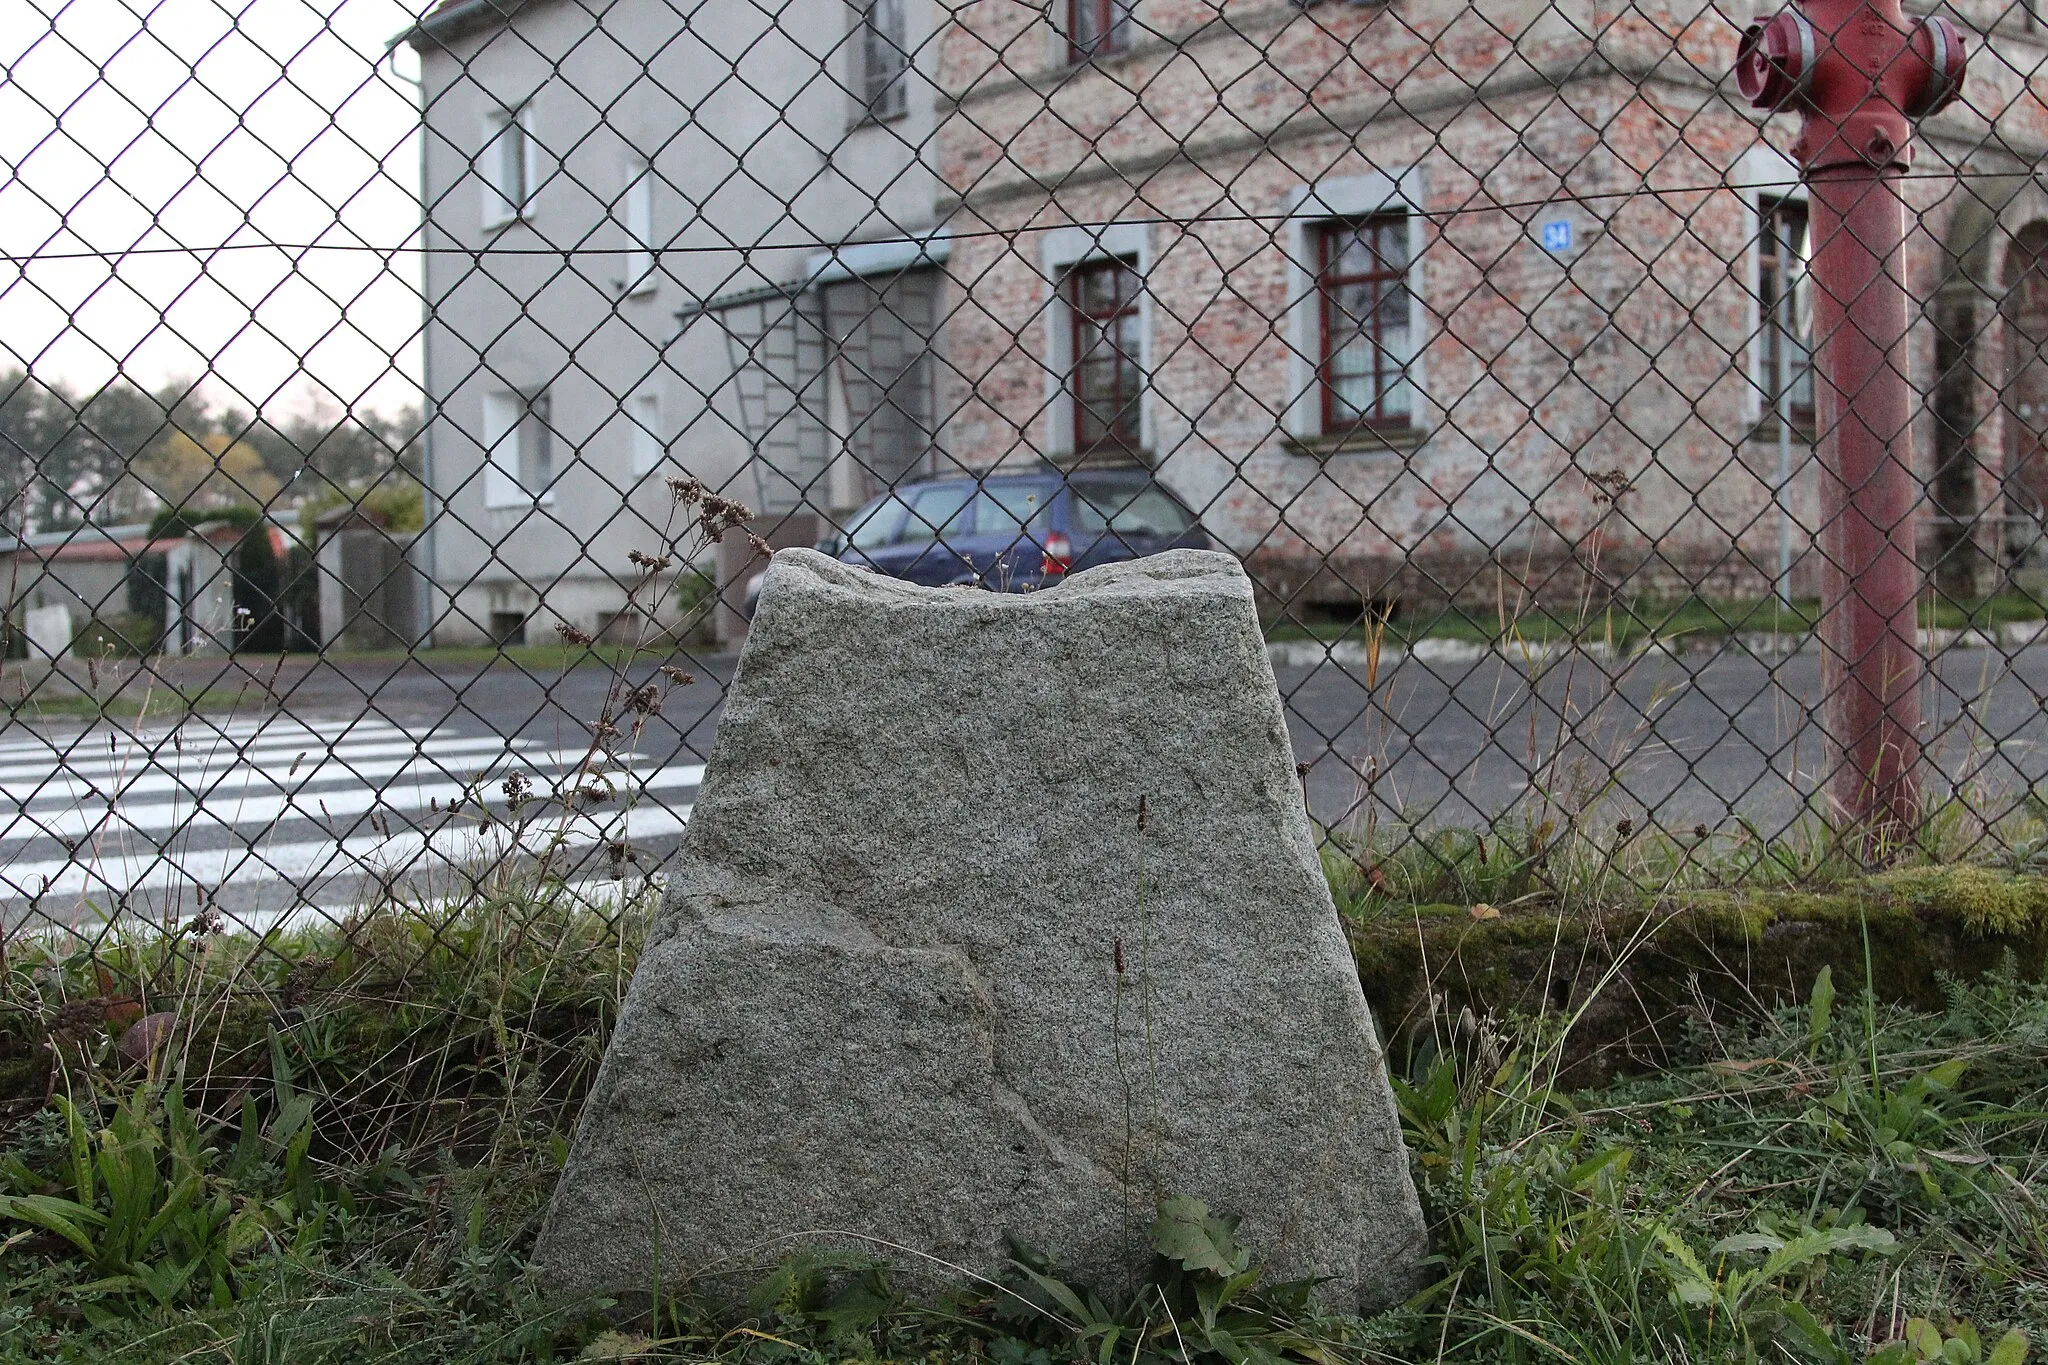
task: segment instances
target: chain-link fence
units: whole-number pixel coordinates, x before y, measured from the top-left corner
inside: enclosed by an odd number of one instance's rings
[[[1829,856],[1848,824],[1839,769],[1864,759],[1829,698],[1859,688],[1906,723],[1879,746],[1919,776],[1910,838],[1949,854],[2030,858],[2048,831],[2033,791],[2047,771],[2048,193],[2038,176],[2048,125],[2036,80],[2048,38],[2029,1],[1944,7],[1956,28],[1885,19],[1872,78],[1938,82],[1967,49],[1962,97],[1918,118],[1911,169],[1866,146],[1865,194],[1903,198],[1906,314],[1889,340],[1829,276],[1829,237],[1885,257],[1801,165],[1799,89],[1754,110],[1732,78],[1749,13],[1710,5],[1319,0],[446,0],[419,17],[383,5],[16,0],[1,91],[6,586],[0,924],[8,934],[136,920],[263,927],[456,901],[519,869],[607,905],[655,876],[680,839],[769,547],[806,545],[917,583],[1032,592],[1100,563],[1194,545],[1237,555],[1255,585],[1312,812],[1342,867],[1376,883],[1401,856],[1534,858],[1567,833],[1656,871]],[[1860,424],[1909,467],[1909,496],[1879,506],[1845,431]],[[1828,368],[1862,344],[1907,409],[1903,429],[1876,431],[1884,405]],[[1850,618],[1868,607],[1911,656],[1866,653]],[[1797,84],[1798,51],[1763,74]]]

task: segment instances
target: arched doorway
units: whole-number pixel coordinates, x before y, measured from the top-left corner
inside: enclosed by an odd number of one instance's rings
[[[2005,342],[2005,362],[2000,391],[2006,495],[2014,520],[2012,550],[2025,560],[2038,561],[2044,556],[2043,536],[2048,527],[2048,222],[2034,222],[2016,234],[2006,254],[2001,309]]]

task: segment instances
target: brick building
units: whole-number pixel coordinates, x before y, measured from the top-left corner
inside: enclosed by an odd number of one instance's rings
[[[1584,593],[1758,595],[1769,591],[1786,545],[1798,593],[1814,592],[1813,381],[1806,368],[1805,192],[1783,155],[1797,121],[1755,116],[1731,89],[1738,28],[1705,4],[1474,6],[1419,0],[1384,5],[1204,0],[977,0],[956,10],[940,63],[950,111],[937,130],[958,297],[946,323],[945,451],[973,468],[1020,460],[1144,459],[1187,498],[1278,599],[1347,609],[1367,601],[1537,596],[1561,605]],[[1907,192],[1920,221],[1910,246],[1911,289],[1928,304],[1914,337],[1911,376],[1927,397],[1915,445],[1930,490],[1922,543],[1953,589],[1978,589],[2038,533],[2044,282],[2040,265],[2048,202],[2033,172],[2048,144],[2048,120],[2030,83],[2044,37],[2022,9],[1966,5],[1957,17],[1974,33],[1969,97],[1925,125]]]
[[[1804,189],[1783,154],[1795,121],[1756,116],[1731,89],[1737,28],[1704,3],[1220,0],[799,0],[691,7],[625,0],[596,11],[555,0],[446,0],[413,32],[424,76],[430,480],[441,511],[420,551],[443,595],[438,637],[512,636],[549,617],[600,631],[620,619],[627,550],[661,538],[668,474],[687,471],[773,515],[838,521],[879,489],[926,473],[1035,461],[1148,463],[1249,563],[1273,602],[1354,612],[1362,601],[1579,602],[1588,594],[1757,596],[1789,565],[1795,593],[1815,591],[1814,386],[1807,368]],[[1929,487],[1923,546],[1952,591],[1981,591],[2037,539],[2048,492],[2038,433],[2047,426],[2048,196],[2038,179],[2048,119],[2030,79],[2048,46],[2026,9],[1969,0],[1954,14],[1973,33],[1969,97],[1923,126],[1912,178],[1913,381],[1925,391],[1915,446]]]

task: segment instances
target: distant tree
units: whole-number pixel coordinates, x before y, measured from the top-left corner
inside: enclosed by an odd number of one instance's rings
[[[345,411],[330,401],[317,398],[309,410],[278,417],[262,417],[252,420],[243,438],[261,450],[271,471],[286,481],[303,471],[311,483],[299,491],[316,496],[322,489],[371,487],[394,475],[417,473],[420,420],[416,410],[408,408],[391,415],[372,411]],[[232,424],[223,423],[223,429],[236,430]]]
[[[158,500],[171,507],[200,512],[240,504],[268,504],[283,487],[255,445],[216,431],[197,435],[176,429],[151,446],[132,464],[134,474]]]
[[[50,384],[19,370],[0,373],[0,455],[5,457],[0,483],[8,528],[19,531],[24,515],[32,528],[62,527],[88,520],[121,480],[126,461],[162,427],[164,414],[151,397],[126,384],[110,385],[88,400],[81,400],[61,385]]]
[[[153,393],[119,377],[86,396],[17,368],[0,371],[0,535],[81,525],[145,521],[164,507],[185,504],[199,514],[237,503],[269,504],[289,488],[294,503],[337,490],[362,490],[391,482],[408,483],[419,467],[419,413],[348,411],[326,400],[284,416],[213,407],[194,381],[168,383]]]

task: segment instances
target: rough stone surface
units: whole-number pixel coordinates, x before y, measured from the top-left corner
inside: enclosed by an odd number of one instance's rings
[[[662,1284],[732,1285],[812,1240],[861,1239],[924,1282],[1002,1270],[1007,1234],[1108,1290],[1149,1262],[1147,1231],[1158,1194],[1185,1192],[1243,1220],[1241,1235],[1275,1276],[1326,1275],[1332,1302],[1372,1303],[1409,1284],[1425,1238],[1380,1050],[1313,844],[1247,577],[1229,556],[1184,551],[1087,572],[1030,596],[914,587],[794,549],[772,564],[663,911],[640,961],[536,1252],[557,1291],[638,1295]]]

